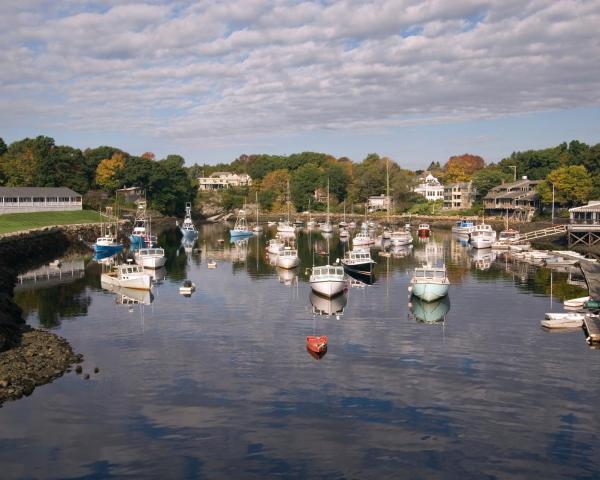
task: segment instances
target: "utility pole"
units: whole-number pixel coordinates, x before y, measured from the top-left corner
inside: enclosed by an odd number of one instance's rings
[[[556,186],[552,185],[552,225],[554,225],[555,209],[555,187]]]
[[[516,182],[516,175],[517,167],[515,166],[509,166],[510,169],[511,167],[514,171],[514,177],[513,175],[514,180],[512,181]]]

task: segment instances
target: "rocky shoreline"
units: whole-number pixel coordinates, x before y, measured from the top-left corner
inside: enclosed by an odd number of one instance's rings
[[[18,274],[29,269],[48,262],[61,255],[77,238],[78,232],[66,232],[61,229],[52,229],[45,231],[17,235],[0,239],[0,407],[4,401],[17,399],[31,394],[36,387],[48,383],[61,376],[75,364],[83,361],[83,356],[74,353],[68,342],[63,338],[53,333],[44,330],[34,329],[26,325],[22,317],[21,309],[13,301],[14,288]]]

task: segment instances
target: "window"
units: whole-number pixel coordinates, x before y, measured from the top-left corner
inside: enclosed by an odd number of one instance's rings
[[[33,200],[34,203],[43,203],[45,202],[45,198],[43,197],[34,197]]]
[[[19,197],[19,203],[30,203],[32,201],[31,197]]]

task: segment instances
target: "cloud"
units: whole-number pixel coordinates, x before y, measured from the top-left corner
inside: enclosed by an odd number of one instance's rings
[[[9,6],[1,19],[0,60],[5,67],[0,72],[0,99],[5,107],[0,127],[14,124],[7,112],[19,112],[17,120],[34,128],[113,129],[200,145],[226,145],[235,141],[307,131],[359,129],[450,122],[600,104],[600,37],[596,34],[600,18],[600,1],[507,1],[459,0],[452,2],[437,0],[342,1],[327,2],[268,0],[233,2],[132,2],[98,1],[84,5],[70,0],[49,3],[31,0]]]

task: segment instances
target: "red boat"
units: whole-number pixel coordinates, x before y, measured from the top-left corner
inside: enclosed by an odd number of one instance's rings
[[[418,236],[421,237],[428,237],[430,233],[430,228],[428,224],[420,224],[418,230]]]
[[[320,360],[326,355],[327,351],[328,350],[322,351],[324,352],[318,353],[314,352],[308,348],[308,346],[307,345],[306,350],[310,356],[314,358],[316,360]]]
[[[325,352],[327,349],[328,340],[327,336],[307,336],[307,349],[317,354]]]

